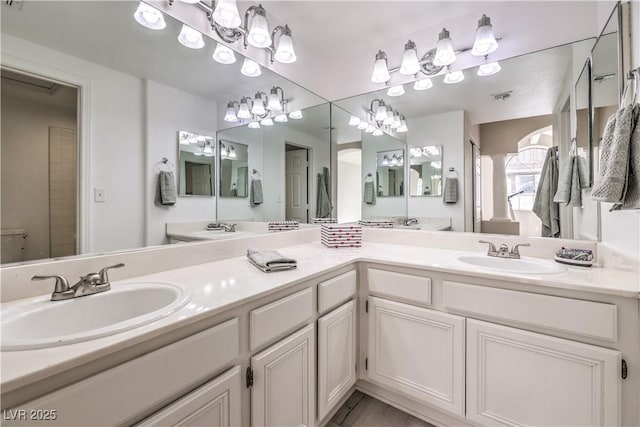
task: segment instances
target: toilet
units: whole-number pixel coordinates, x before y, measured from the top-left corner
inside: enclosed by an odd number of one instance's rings
[[[0,258],[1,264],[24,261],[24,252],[27,235],[26,230],[21,228],[14,228],[10,229],[1,229],[0,232],[1,240]]]

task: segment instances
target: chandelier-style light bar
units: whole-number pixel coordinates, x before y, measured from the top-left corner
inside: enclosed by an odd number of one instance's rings
[[[482,71],[478,70],[478,76],[488,76],[501,70],[498,62],[488,62],[487,56],[498,49],[498,41],[493,32],[490,18],[485,15],[478,21],[474,46],[455,51],[450,34],[447,29],[443,28],[438,37],[436,48],[429,50],[419,60],[416,43],[410,40],[405,44],[401,66],[389,69],[387,54],[380,49],[375,57],[374,67],[371,80],[375,83],[383,83],[388,84],[391,79],[391,73],[398,72],[403,75],[418,77],[420,73],[427,77],[439,74],[444,67],[448,67],[456,61],[458,54],[469,51],[473,56],[484,56],[486,63],[480,66]],[[414,90],[425,90],[432,86],[431,80],[424,79],[416,81]],[[388,96],[398,96],[402,95],[401,91],[392,89],[388,91]],[[455,73],[453,77],[460,79],[458,71],[451,72],[447,70],[449,75]],[[447,83],[452,83],[450,76]]]
[[[268,96],[265,92],[257,92],[253,98],[245,96],[238,101],[232,101],[228,102],[226,111],[224,117],[224,121],[231,123],[241,122],[245,120],[249,120],[248,127],[252,129],[258,129],[262,126],[272,126],[274,122],[283,123],[288,121],[288,119],[298,120],[303,118],[302,112],[299,110],[294,111],[287,115],[286,108],[289,100],[285,98],[284,90],[278,86],[273,86]]]
[[[348,124],[351,126],[356,126],[358,130],[363,130],[367,133],[371,133],[375,136],[381,136],[385,131],[388,133],[395,132],[402,133],[408,131],[405,117],[388,105],[381,99],[374,99],[371,103],[368,111],[366,111],[366,119],[362,119],[355,115],[351,115]]]

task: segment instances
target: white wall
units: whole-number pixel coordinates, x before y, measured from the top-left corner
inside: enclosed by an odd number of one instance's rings
[[[460,110],[446,113],[410,119],[408,121],[407,145],[410,147],[415,146],[443,145],[443,179],[448,176],[450,166],[456,169],[458,180],[458,204],[443,204],[443,197],[408,197],[408,217],[450,217],[452,221],[452,231],[465,231],[465,212],[464,205],[465,197],[464,156],[465,134],[464,111]]]
[[[159,83],[146,80],[146,134],[147,138],[146,175],[146,245],[156,245],[168,243],[165,231],[165,222],[215,221],[216,211],[216,197],[178,196],[176,205],[171,206],[157,206],[154,202],[160,163],[163,156],[178,166],[178,131],[187,131],[215,138],[217,125],[216,121],[217,113],[216,103]],[[177,180],[178,171],[174,169],[174,174]]]
[[[29,101],[4,95],[2,99],[1,131],[2,147],[1,180],[2,184],[1,199],[1,212],[2,228],[24,228],[28,234],[24,252],[25,260],[49,258],[49,239],[50,235],[49,224],[49,126],[76,129],[76,112],[75,105],[70,108],[62,108]]]
[[[20,69],[45,76],[54,73],[66,74],[88,82],[88,98],[83,98],[83,102],[89,102],[90,117],[82,118],[90,129],[88,141],[81,141],[81,157],[84,153],[82,147],[90,147],[90,159],[88,170],[88,181],[81,196],[91,200],[89,212],[90,223],[89,246],[85,252],[101,252],[140,247],[144,244],[144,136],[143,121],[144,117],[143,82],[138,78],[3,33],[2,38],[2,64],[20,64]],[[100,188],[105,191],[106,203],[93,203],[93,188]]]
[[[362,181],[362,149],[346,149],[337,152],[337,175],[343,184],[338,187],[337,192],[337,218],[340,223],[357,221],[361,219],[362,215],[363,182]]]

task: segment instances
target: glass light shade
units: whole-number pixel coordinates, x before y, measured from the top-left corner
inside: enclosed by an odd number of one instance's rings
[[[245,58],[243,64],[241,68],[241,73],[246,76],[251,77],[256,77],[262,74],[260,65],[248,58]]]
[[[199,3],[200,0],[180,0],[181,2],[189,4],[195,4]]]
[[[389,96],[394,97],[401,96],[405,94],[405,91],[403,85],[396,85],[398,86],[393,86],[388,89],[387,94]]]
[[[227,28],[238,28],[241,24],[241,19],[237,7],[236,0],[218,0],[214,11],[212,17],[215,22],[220,25]]]
[[[373,131],[372,135],[375,136],[379,136],[383,135],[383,131],[381,129],[377,128]]]
[[[197,152],[193,153],[195,156],[201,156],[205,153],[201,152]]]
[[[277,92],[275,93],[274,94],[273,92],[269,94],[267,108],[270,110],[278,111],[282,110],[282,105],[280,101],[280,98]]]
[[[394,154],[391,159],[390,164],[393,165],[397,165],[398,163],[398,159],[396,155]]]
[[[478,27],[473,47],[471,51],[472,55],[477,56],[484,56],[490,54],[498,49],[498,43],[493,33],[492,26],[490,25],[486,25]]]
[[[425,79],[418,80],[415,82],[413,88],[418,91],[430,89],[432,86],[433,88],[433,83],[431,79],[429,78],[423,78]]]
[[[253,105],[251,111],[252,114],[260,116],[264,115],[266,112],[263,101],[262,101],[261,97],[257,96],[256,96],[254,100]]]
[[[251,23],[247,39],[249,44],[255,47],[261,48],[265,48],[270,46],[272,42],[267,23],[266,16],[262,15],[258,13],[254,13]]]
[[[222,158],[226,158],[228,155],[228,150],[227,148],[223,143],[220,150],[220,157]]]
[[[437,44],[436,53],[433,62],[434,65],[441,66],[446,66],[451,64],[456,61],[456,56],[451,40],[449,36],[449,32],[445,28],[440,34],[438,43]]]
[[[222,64],[232,64],[236,62],[235,52],[231,49],[219,43],[218,43],[212,56],[215,61]]]
[[[368,124],[366,130],[365,128],[365,133],[373,133],[375,129],[373,125],[372,124]]]
[[[291,36],[287,34],[284,34],[280,37],[278,46],[274,55],[275,60],[281,63],[285,63],[286,64],[295,62],[297,58],[295,52],[293,44],[293,40]]]
[[[178,40],[183,46],[194,49],[199,49],[204,47],[205,43],[202,34],[196,30],[183,24],[182,28],[178,37]]]
[[[498,73],[501,69],[501,65],[497,62],[490,62],[492,63],[487,63],[483,64],[478,68],[477,75],[480,76],[489,76]]]
[[[404,133],[408,131],[408,129],[407,124],[405,119],[402,119],[401,121],[401,125],[396,131],[400,133]]]
[[[263,126],[272,126],[273,124],[273,120],[270,118],[265,118],[261,120],[260,123]]]
[[[255,121],[248,124],[248,127],[252,129],[259,129],[260,127],[260,126],[259,122]]]
[[[404,75],[413,75],[419,72],[420,67],[417,55],[417,51],[414,43],[410,42],[406,44],[401,65],[399,72]]]
[[[361,121],[359,117],[353,115],[352,114],[348,123],[351,126],[358,126]]]
[[[383,122],[384,125],[388,125],[392,124],[394,120],[393,116],[393,112],[391,110],[387,110],[386,112],[386,116]]]
[[[213,150],[211,146],[207,144],[203,149],[203,153],[206,155],[209,154],[213,154]]]
[[[380,105],[377,110],[376,112],[375,119],[377,121],[382,121],[386,119],[387,115],[387,111],[386,106],[382,105]]]
[[[249,107],[246,101],[245,101],[240,104],[240,106],[237,115],[237,117],[243,119],[247,119],[251,118],[251,113],[249,109]]]
[[[390,75],[388,70],[386,54],[380,50],[376,56],[376,59],[374,64],[374,68],[371,80],[375,83],[384,83],[390,80]]]
[[[383,157],[382,164],[383,166],[387,166],[389,164],[389,160],[387,156],[386,155]]]
[[[274,117],[274,121],[277,122],[281,123],[286,122],[288,121],[287,116],[288,115],[284,114],[285,113],[277,115]]]
[[[232,105],[227,107],[226,113],[224,117],[224,121],[229,122],[237,122],[238,120],[233,106]]]
[[[401,120],[399,114],[395,114],[393,118],[393,121],[390,126],[391,126],[392,129],[396,129],[400,127],[401,125]]]
[[[361,120],[359,124],[357,125],[357,129],[361,130],[365,130],[369,125],[366,121],[362,120]]]
[[[460,82],[464,80],[464,75],[462,71],[453,71],[455,72],[450,72],[446,74],[443,80],[444,84],[455,84]]]
[[[163,16],[162,12],[146,4],[141,2],[138,7],[134,14],[134,19],[140,24],[147,28],[155,30],[161,30],[166,27],[166,23]]]
[[[237,158],[236,152],[234,147],[230,147],[229,153],[228,156],[230,158]]]
[[[289,114],[289,118],[296,120],[302,119],[303,117],[303,115],[301,111],[299,110],[295,111],[294,111]]]

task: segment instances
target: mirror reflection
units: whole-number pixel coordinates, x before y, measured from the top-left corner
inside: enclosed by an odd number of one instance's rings
[[[376,158],[376,169],[377,197],[396,197],[404,195],[404,150],[394,150],[378,152]]]
[[[587,177],[593,175],[590,173],[591,157],[591,121],[590,78],[591,70],[590,61],[586,60],[575,85],[575,105],[576,123],[575,146],[575,155],[584,160],[580,163],[585,165],[587,170],[583,172]],[[585,184],[586,188],[590,186],[590,178]]]
[[[179,131],[178,135],[179,147],[179,153],[178,160],[179,164],[178,191],[179,196],[214,196],[215,164],[215,147],[213,137],[193,133],[185,131]]]
[[[220,145],[220,197],[233,197],[244,198],[248,197],[248,181],[249,177],[248,164],[248,145],[237,143],[221,140]]]
[[[409,147],[410,159],[409,179],[410,185],[409,192],[410,196],[442,196],[442,146],[425,146],[423,147]]]

